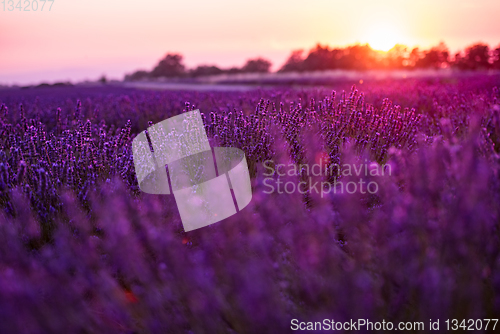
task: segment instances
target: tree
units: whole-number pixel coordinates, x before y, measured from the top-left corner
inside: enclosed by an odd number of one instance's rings
[[[235,74],[240,73],[243,71],[240,68],[236,67],[231,67],[230,69],[223,71],[226,73],[231,74]]]
[[[441,68],[447,66],[449,62],[449,53],[448,49],[442,41],[439,45],[433,47],[429,50],[425,52],[424,56],[416,61],[416,67],[425,68]]]
[[[299,71],[299,72],[304,70],[303,65],[304,60],[303,55],[304,49],[299,49],[301,50],[294,50],[289,57],[285,63],[279,71],[280,72],[286,72]]]
[[[423,57],[423,55],[421,51],[420,51],[418,47],[414,47],[416,48],[413,48],[409,55],[407,62],[407,63],[410,68],[415,68],[420,59],[424,58]]]
[[[125,81],[132,81],[145,79],[149,77],[149,72],[148,72],[144,70],[139,70],[131,74],[126,75],[125,77]]]
[[[151,72],[151,77],[155,78],[160,77],[179,77],[185,75],[185,67],[183,63],[183,56],[179,54],[167,54],[158,64]]]
[[[408,64],[408,49],[405,45],[397,44],[387,52],[386,57],[386,64],[388,68],[393,69],[400,69],[404,68],[409,65]]]
[[[349,69],[359,70],[363,70],[367,69],[374,68],[376,63],[375,51],[367,44],[364,45],[356,44],[351,46],[346,47],[341,58],[340,64],[328,67],[331,68],[337,68],[339,67]],[[334,55],[333,53],[336,49],[332,50],[332,55]],[[335,57],[331,57],[333,62]]]
[[[223,70],[215,66],[201,65],[196,68],[190,71],[190,73],[193,77],[204,76],[215,75],[220,74],[224,72]]]
[[[257,58],[255,59],[251,59],[246,62],[242,69],[242,72],[253,72],[266,73],[270,71],[270,68],[272,64],[271,62],[265,59],[261,58]]]
[[[478,43],[469,47],[465,51],[465,55],[457,54],[455,58],[455,66],[463,70],[468,70],[487,69],[491,67],[489,49],[488,45],[482,43]]]
[[[492,50],[492,68],[496,69],[500,69],[500,47],[499,45],[496,49]]]
[[[303,66],[304,70],[308,71],[323,70],[332,68],[331,64],[332,62],[332,58],[333,54],[326,45],[322,46],[318,43],[315,48],[311,49],[307,57],[303,62]]]

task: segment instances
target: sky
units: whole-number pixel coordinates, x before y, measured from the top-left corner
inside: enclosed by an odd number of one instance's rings
[[[17,5],[19,0],[6,1],[0,4],[0,84],[32,84],[44,82],[95,80],[104,75],[110,79],[122,79],[125,74],[140,69],[151,70],[160,59],[170,52],[183,53],[186,66],[190,68],[202,64],[217,65],[224,68],[243,65],[247,59],[258,57],[269,59],[273,64],[272,70],[276,70],[285,62],[292,50],[301,49],[309,50],[318,43],[334,46],[343,46],[359,43],[369,43],[375,48],[386,49],[396,43],[427,48],[444,41],[453,52],[479,41],[497,47],[500,43],[500,0],[380,0],[374,1],[346,0],[265,0],[240,1],[218,0],[134,0],[56,0],[44,4],[43,0],[22,0],[22,11]]]

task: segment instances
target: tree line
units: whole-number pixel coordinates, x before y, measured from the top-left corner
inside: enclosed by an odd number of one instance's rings
[[[125,76],[125,80],[139,80],[151,78],[168,77],[166,78],[181,77],[196,77],[221,74],[226,73],[265,73],[269,72],[272,64],[268,60],[261,58],[249,59],[242,68],[235,67],[227,69],[222,69],[213,65],[200,65],[193,69],[187,69],[183,62],[183,55],[175,53],[169,53],[150,71],[140,70]]]
[[[470,46],[452,56],[444,43],[441,43],[426,50],[421,50],[417,48],[410,49],[406,46],[397,44],[389,51],[383,52],[372,49],[369,44],[357,44],[345,47],[331,48],[327,45],[318,44],[305,55],[303,50],[294,50],[285,63],[277,72],[298,72],[336,69],[357,70],[383,69],[387,70],[398,69],[427,69],[452,68],[460,70],[477,70],[500,69],[500,47],[492,48],[483,43],[477,43]],[[168,53],[151,71],[141,70],[125,76],[125,80],[138,80],[163,77],[172,78],[191,78],[228,73],[269,73],[272,65],[270,61],[263,58],[248,59],[242,68],[235,67],[223,69],[213,65],[201,65],[191,69],[187,69],[183,62],[183,55],[176,53]]]

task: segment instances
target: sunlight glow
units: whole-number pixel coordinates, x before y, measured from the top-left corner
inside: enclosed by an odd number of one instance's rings
[[[398,43],[401,43],[401,37],[398,32],[397,28],[389,26],[376,26],[368,33],[367,37],[367,41],[371,47],[375,50],[384,51],[388,51]]]

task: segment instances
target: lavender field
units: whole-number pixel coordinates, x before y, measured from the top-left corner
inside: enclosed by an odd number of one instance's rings
[[[471,77],[388,80],[299,89],[279,88],[233,92],[211,91],[152,91],[115,87],[60,87],[0,90],[0,333],[293,333],[291,321],[310,322],[332,319],[336,322],[364,319],[376,322],[398,322],[423,322],[428,333],[430,319],[440,322],[440,332],[446,332],[446,319],[496,319],[500,312],[500,75],[478,75]],[[226,220],[188,233],[184,232],[174,196],[145,194],[138,189],[131,147],[133,137],[152,124],[195,108],[201,111],[212,146],[239,147],[245,152],[252,180],[253,201],[246,208]],[[391,168],[385,175],[368,175],[366,182],[377,181],[377,192],[269,192],[269,178],[276,180],[280,175],[268,173],[279,164],[312,165],[320,161],[338,166],[363,164]],[[302,169],[298,175],[286,175],[283,181],[296,184],[310,177]],[[340,182],[358,181],[359,177],[338,170]],[[314,176],[318,182],[332,182],[332,175]],[[374,332],[366,328],[358,328],[358,332]],[[491,327],[476,332],[493,332]]]

